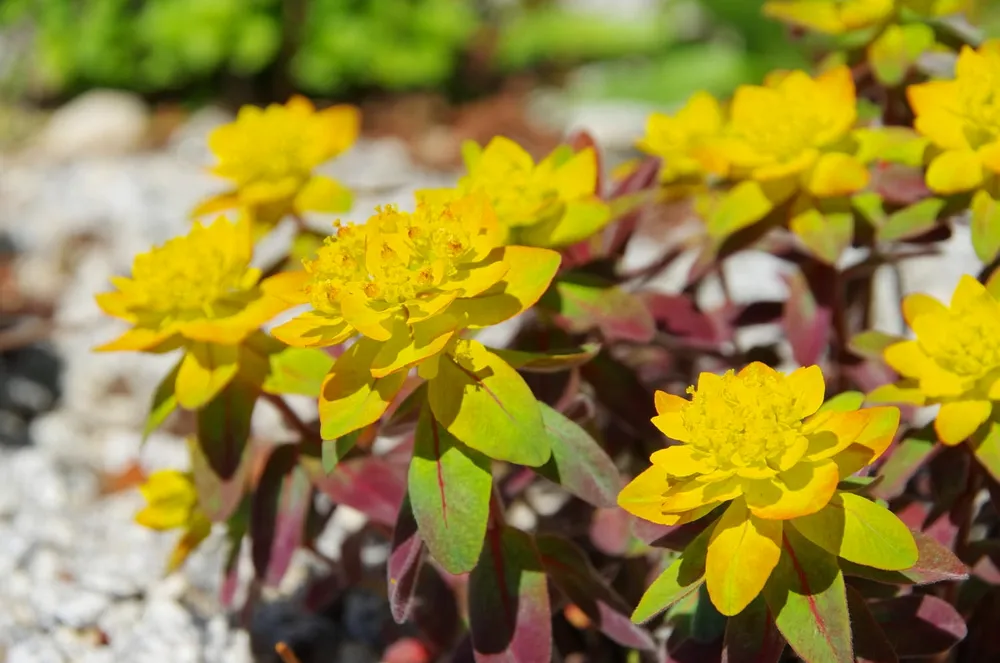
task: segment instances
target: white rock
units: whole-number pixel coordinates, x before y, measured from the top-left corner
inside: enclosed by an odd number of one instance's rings
[[[47,635],[39,635],[28,639],[22,640],[8,649],[6,656],[5,663],[63,663],[67,660],[58,646]]]
[[[140,147],[147,131],[149,119],[145,104],[137,96],[123,92],[108,90],[94,90],[83,94],[55,112],[40,137],[40,149],[55,158],[76,158],[100,154],[108,155],[128,153]]]

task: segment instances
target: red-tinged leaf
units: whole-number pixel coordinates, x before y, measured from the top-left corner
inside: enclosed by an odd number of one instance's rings
[[[938,216],[945,204],[944,199],[934,198],[928,198],[909,206],[890,215],[885,222],[877,231],[877,238],[881,241],[896,241],[919,236],[933,229],[938,224]]]
[[[799,271],[789,274],[781,274],[789,290],[789,297],[786,303],[782,323],[783,328],[791,345],[795,361],[802,366],[810,366],[818,363],[829,342],[829,333],[832,316],[830,309],[823,307],[819,307],[806,279]]]
[[[546,663],[552,659],[551,616],[545,569],[532,539],[528,534],[510,527],[501,526],[489,530],[479,563],[469,576],[468,597],[469,622],[477,663]]]
[[[400,505],[406,493],[406,468],[379,456],[362,456],[339,463],[333,473],[326,475],[318,459],[303,457],[301,463],[316,488],[328,496],[334,503],[346,505],[361,512],[374,522],[391,527],[396,522]]]
[[[853,587],[847,586],[846,590],[856,654],[858,663],[896,663],[898,658],[890,642],[869,609],[864,597]]]
[[[712,525],[721,514],[724,509],[720,506],[714,515],[710,513],[692,522],[673,526],[664,526],[633,517],[633,532],[640,540],[654,547],[677,551],[682,551],[698,536]]]
[[[483,545],[489,513],[492,490],[491,460],[483,454],[463,444],[434,419],[429,407],[424,406],[415,434],[413,456],[409,470],[409,493],[413,511],[421,535],[434,559],[449,573],[457,574],[470,572],[478,561]]]
[[[598,328],[607,341],[620,340],[647,342],[652,339],[655,332],[655,322],[640,298],[610,283],[587,274],[578,273],[563,275],[541,298],[539,305],[556,313],[556,321],[570,333],[581,333]]]
[[[293,554],[302,542],[306,516],[311,502],[312,488],[305,472],[298,464],[298,451],[294,445],[281,445],[271,451],[253,495],[250,528],[252,540],[252,557],[256,573],[267,585],[276,586],[285,574]]]
[[[940,448],[932,429],[929,426],[927,430],[913,433],[890,450],[885,461],[878,469],[878,476],[883,479],[873,488],[872,495],[881,499],[890,500],[902,494],[910,480]]]
[[[538,468],[538,474],[558,484],[577,497],[597,507],[615,507],[617,496],[623,485],[621,478],[612,460],[586,430],[546,404],[539,402],[543,423],[548,433],[552,449],[552,456],[546,464]]]
[[[629,547],[631,515],[616,506],[611,508],[600,508],[595,510],[589,531],[591,543],[604,554],[615,557],[625,554]]]
[[[648,632],[632,623],[629,618],[631,610],[623,598],[604,581],[590,563],[583,551],[568,539],[552,535],[539,535],[535,540],[548,575],[564,594],[587,615],[593,625],[614,641],[624,646],[637,649],[655,650],[656,646]]]
[[[388,584],[387,590],[391,613],[396,623],[401,624],[406,621],[412,608],[414,596],[423,562],[426,549],[420,537],[410,503],[408,498],[404,498],[394,530],[390,553],[387,562]]]
[[[721,663],[778,663],[785,648],[785,641],[774,622],[769,609],[763,597],[759,596],[740,613],[728,619],[725,632]]]
[[[200,446],[195,438],[188,438],[188,445],[193,480],[198,496],[199,506],[209,519],[215,522],[222,522],[228,519],[240,503],[246,489],[247,476],[254,455],[251,444],[244,451],[244,457],[236,473],[227,480],[221,479],[211,467]]]
[[[868,603],[870,610],[899,657],[935,655],[946,652],[966,636],[967,628],[964,620],[951,604],[935,596],[915,594]]]
[[[210,466],[222,480],[230,480],[238,470],[249,437],[251,416],[260,391],[257,385],[245,379],[239,374],[211,400],[197,412],[197,434],[199,443]]]
[[[511,366],[516,369],[528,372],[546,373],[559,372],[585,364],[598,354],[601,348],[600,344],[587,344],[577,349],[545,352],[531,352],[518,350],[496,349],[490,349],[493,353],[499,356]]]
[[[780,631],[794,651],[803,659],[812,663],[853,663],[854,659],[844,579],[835,557],[798,534],[793,528],[784,528],[782,554],[765,587],[763,593]]]
[[[162,425],[166,420],[178,407],[177,397],[174,389],[177,375],[182,361],[178,360],[174,367],[160,383],[154,392],[147,417],[144,426],[142,440],[144,444],[150,434]]]
[[[897,205],[910,205],[928,197],[931,193],[925,182],[923,169],[896,164],[882,163],[874,169],[871,186],[885,201]]]
[[[693,300],[685,295],[671,295],[659,293],[643,293],[642,298],[654,319],[664,324],[668,332],[680,337],[707,344],[714,344],[720,341],[718,330],[709,316],[697,309]]]
[[[653,188],[656,184],[662,162],[657,158],[647,158],[626,177],[616,184],[608,197],[609,201]],[[626,244],[634,232],[641,214],[641,209],[628,212],[613,222],[606,228],[605,233],[607,248],[603,255],[616,255]]]
[[[674,604],[695,592],[704,583],[705,577],[707,552],[711,529],[706,529],[688,545],[682,553],[653,582],[646,590],[631,617],[634,623],[646,623]]]
[[[239,509],[231,515],[226,524],[227,529],[226,533],[227,547],[226,559],[223,569],[223,578],[220,588],[220,603],[227,608],[231,608],[239,583],[238,567],[243,540],[249,529],[251,502],[249,496],[241,502]]]
[[[841,560],[840,564],[845,574],[888,584],[908,584],[921,585],[944,581],[962,580],[968,577],[969,570],[949,549],[941,544],[932,537],[922,532],[911,530],[918,549],[918,561],[912,568],[897,572],[883,571]]]

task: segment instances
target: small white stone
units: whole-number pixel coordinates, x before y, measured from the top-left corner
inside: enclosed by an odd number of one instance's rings
[[[141,145],[148,127],[148,113],[144,103],[138,96],[123,92],[108,90],[93,90],[81,95],[55,112],[39,138],[39,148],[54,158],[77,158],[100,154],[123,154],[138,149]]]

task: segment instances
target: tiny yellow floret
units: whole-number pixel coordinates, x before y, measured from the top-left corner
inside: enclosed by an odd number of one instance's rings
[[[273,104],[263,109],[253,106],[243,106],[235,121],[215,129],[208,138],[209,147],[219,161],[210,172],[233,182],[234,189],[207,200],[193,212],[198,215],[239,207],[251,212],[255,221],[272,225],[288,214],[301,214],[306,211],[341,212],[351,207],[351,196],[348,190],[331,178],[313,173],[316,167],[346,151],[357,139],[361,117],[356,108],[344,105],[336,106],[317,112],[310,100],[294,95],[285,105]]]
[[[994,401],[1000,400],[1000,302],[973,277],[963,275],[948,306],[926,295],[910,294],[903,302],[904,316],[917,338],[896,342],[884,350],[884,360],[904,378],[901,382],[878,389],[869,396],[873,400],[907,402],[916,405],[942,404],[934,423],[939,440],[948,445],[959,444],[973,434],[992,414]]]
[[[574,153],[568,146],[561,146],[537,164],[528,152],[509,138],[496,136],[483,148],[471,141],[462,146],[467,172],[454,189],[423,190],[417,193],[419,200],[440,201],[475,194],[487,196],[494,208],[501,233],[501,243],[551,247],[564,246],[586,239],[610,221],[610,207],[597,196],[598,163],[596,154],[591,147]]]
[[[938,148],[938,153],[929,164],[926,176],[928,186],[937,193],[948,194],[971,190],[983,186],[987,177],[1000,177],[1000,93],[1000,40],[985,41],[977,51],[967,46],[963,47],[958,59],[955,79],[947,81],[935,81],[909,86],[907,96],[916,116],[914,127]]]

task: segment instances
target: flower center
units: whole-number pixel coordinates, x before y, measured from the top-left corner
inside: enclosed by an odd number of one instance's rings
[[[540,220],[538,213],[557,199],[559,194],[539,180],[534,170],[522,168],[517,164],[507,160],[484,160],[461,181],[460,185],[465,193],[481,192],[490,198],[500,223],[506,226],[516,226],[531,225]]]
[[[393,205],[382,208],[363,225],[337,225],[337,234],[326,239],[315,260],[305,262],[305,268],[313,276],[307,288],[313,308],[337,314],[341,294],[349,287],[361,292],[371,301],[394,305],[402,304],[439,287],[454,276],[462,263],[470,261],[474,252],[475,230],[448,207],[421,206],[415,213],[400,212]]]
[[[683,424],[692,434],[691,445],[714,459],[719,470],[747,468],[778,469],[783,454],[802,443],[801,422],[796,406],[796,396],[784,382],[771,375],[747,372],[737,376],[730,370],[719,379],[699,384],[700,390],[690,387],[687,391],[693,395],[690,405],[683,411]]]
[[[229,247],[206,241],[198,241],[197,236],[175,238],[145,254],[137,256],[133,266],[132,287],[142,302],[141,309],[180,318],[207,317],[221,317],[229,314],[239,307],[239,299],[256,282],[257,270],[248,270],[246,262]]]
[[[793,159],[810,148],[817,146],[817,136],[824,130],[826,123],[822,114],[813,109],[802,99],[793,99],[788,96],[775,91],[770,102],[764,107],[756,109],[754,116],[743,118],[735,128],[738,135],[744,141],[758,154],[772,155],[779,162],[785,162]]]
[[[921,347],[939,366],[961,377],[977,379],[1000,367],[1000,309],[984,309],[977,306],[957,310],[953,309],[934,317],[935,334],[931,337],[918,338]]]

